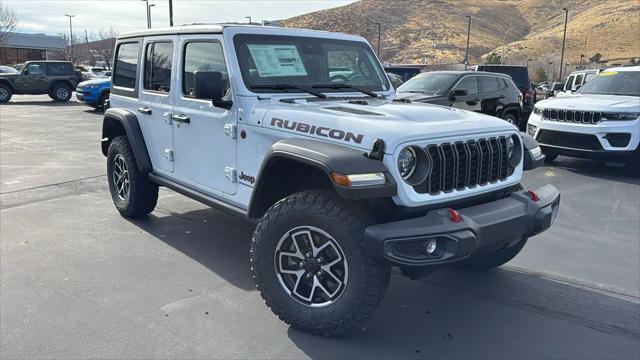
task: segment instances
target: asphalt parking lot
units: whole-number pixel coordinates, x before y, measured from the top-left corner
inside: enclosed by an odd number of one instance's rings
[[[562,190],[562,205],[556,224],[550,231],[531,239],[520,256],[503,268],[483,273],[449,269],[414,282],[395,273],[385,299],[375,315],[359,330],[343,338],[329,339],[314,337],[289,328],[271,313],[255,290],[249,271],[248,249],[252,225],[209,208],[163,188],[157,209],[147,219],[132,221],[120,217],[113,206],[106,186],[105,161],[99,148],[102,115],[78,103],[56,104],[46,96],[16,96],[11,103],[0,105],[0,358],[428,358],[640,358],[640,181],[627,175],[627,170],[588,161],[560,157],[555,164],[526,173],[524,184],[532,187],[550,183]]]

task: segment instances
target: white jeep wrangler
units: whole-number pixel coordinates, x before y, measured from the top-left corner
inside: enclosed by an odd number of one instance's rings
[[[498,267],[513,258],[524,246],[528,238],[551,227],[559,206],[559,191],[550,185],[526,192],[519,184],[524,170],[544,160],[535,142],[501,119],[452,108],[394,100],[394,91],[370,46],[362,37],[335,33],[251,26],[194,25],[125,33],[117,41],[109,110],[104,115],[102,149],[107,158],[108,181],[115,206],[124,217],[139,217],[150,213],[156,205],[159,184],[209,205],[257,222],[249,256],[256,285],[269,307],[284,321],[304,331],[327,336],[343,334],[364,321],[380,302],[389,282],[390,266],[399,266],[406,275],[417,277],[447,266],[458,265],[479,269]]]

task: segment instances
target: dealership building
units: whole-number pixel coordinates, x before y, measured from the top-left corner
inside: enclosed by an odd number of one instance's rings
[[[5,43],[0,46],[0,65],[10,65],[32,60],[46,60],[51,53],[65,50],[67,46],[66,40],[62,37],[58,36],[53,36],[42,34],[8,33]]]

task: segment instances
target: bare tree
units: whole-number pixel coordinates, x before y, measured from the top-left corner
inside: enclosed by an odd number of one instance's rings
[[[100,61],[105,63],[108,68],[111,68],[115,44],[118,33],[114,31],[112,27],[108,29],[102,29],[95,33],[92,32],[88,38],[90,41],[86,43],[87,50],[94,61]]]
[[[17,25],[17,16],[14,10],[10,7],[2,3],[2,1],[0,0],[0,44],[4,44],[7,39],[7,33],[12,32],[16,29]]]

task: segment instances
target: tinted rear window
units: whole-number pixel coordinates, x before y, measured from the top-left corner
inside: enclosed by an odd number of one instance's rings
[[[521,89],[528,87],[528,70],[524,67],[519,67],[497,66],[479,66],[478,70],[489,72],[493,72],[510,75],[517,87]]]
[[[74,70],[71,64],[69,63],[46,63],[46,72],[48,76],[70,75],[74,75]]]
[[[495,91],[499,90],[500,87],[498,83],[498,79],[494,77],[488,76],[479,76],[480,90],[482,92],[488,92]]]
[[[139,43],[125,43],[118,46],[114,71],[113,78],[113,85],[133,89],[135,88],[136,74],[138,62]]]

